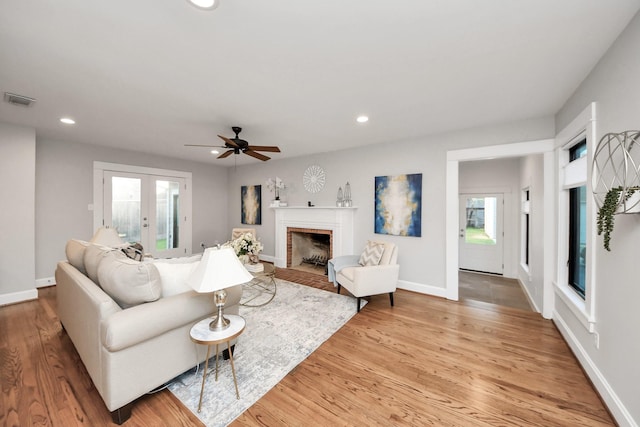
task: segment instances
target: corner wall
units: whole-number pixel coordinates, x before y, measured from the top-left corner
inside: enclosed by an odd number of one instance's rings
[[[35,155],[36,143],[34,129],[0,123],[0,193],[1,206],[0,211],[0,233],[3,243],[0,247],[0,305],[36,298],[35,281],[35,234],[34,230],[35,218]]]
[[[640,239],[640,215],[617,215],[611,242],[611,252],[604,251],[602,237],[597,238],[595,243],[596,273],[595,334],[590,334],[561,299],[556,298],[554,319],[621,426],[637,426],[640,422],[640,405],[638,400],[640,347],[640,311],[637,306],[640,301],[640,264],[638,260],[638,243]],[[640,49],[640,15],[636,15],[609,50],[556,116],[556,129],[564,129],[590,102],[595,101],[597,105],[597,140],[607,133],[640,129],[640,57],[637,53]]]

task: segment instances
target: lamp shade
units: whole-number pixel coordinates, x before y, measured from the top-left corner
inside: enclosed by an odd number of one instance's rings
[[[99,227],[96,231],[92,238],[91,238],[90,242],[110,247],[116,247],[124,244],[117,231],[115,228],[105,227]]]
[[[206,249],[199,264],[187,280],[187,284],[197,292],[202,293],[212,292],[251,281],[253,277],[246,269],[240,261],[231,247],[221,248],[210,247]]]

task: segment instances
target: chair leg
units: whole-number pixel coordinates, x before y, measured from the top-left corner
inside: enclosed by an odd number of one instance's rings
[[[390,300],[390,304],[393,308],[394,304],[394,301],[393,292],[390,292],[389,295]]]
[[[360,310],[360,304],[361,298],[359,297],[357,297],[357,311],[359,314]]]
[[[337,293],[340,294],[341,288],[341,286],[338,282],[337,287]]]

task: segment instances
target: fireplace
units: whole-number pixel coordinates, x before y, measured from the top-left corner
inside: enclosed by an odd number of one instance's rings
[[[332,258],[332,230],[304,228],[287,227],[287,268],[291,268],[318,274],[327,274],[327,261]]]
[[[355,207],[346,208],[330,207],[275,207],[275,254],[274,263],[277,267],[286,268],[292,265],[291,243],[288,230],[295,229],[310,231],[316,234],[329,235],[329,245],[328,254],[329,258],[345,255],[353,254],[353,242]]]

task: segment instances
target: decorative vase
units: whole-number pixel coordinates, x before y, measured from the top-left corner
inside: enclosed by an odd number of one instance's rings
[[[249,261],[249,255],[245,254],[241,255],[238,256],[238,257],[242,264],[247,264]]]
[[[249,263],[252,264],[257,264],[259,261],[259,256],[255,254],[251,254],[253,255],[249,255]]]
[[[342,207],[343,205],[343,192],[342,187],[339,187],[338,194],[337,192],[337,197],[336,206],[338,207]]]

